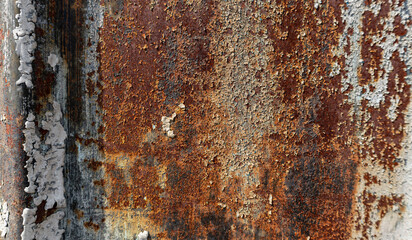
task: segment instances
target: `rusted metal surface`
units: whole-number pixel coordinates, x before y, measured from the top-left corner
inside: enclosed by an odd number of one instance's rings
[[[130,238],[134,232],[145,228],[159,238],[233,238],[326,239],[371,238],[380,227],[380,220],[391,207],[402,206],[402,196],[396,193],[380,194],[361,184],[373,185],[392,177],[369,175],[381,166],[383,171],[392,172],[401,165],[399,158],[405,125],[404,114],[410,98],[410,85],[405,80],[407,68],[397,48],[383,55],[383,46],[390,41],[376,36],[388,35],[401,41],[407,31],[401,14],[389,16],[406,8],[406,2],[361,3],[358,10],[342,1],[319,2],[318,6],[312,2],[286,1],[259,2],[239,1],[216,2],[194,1],[109,1],[104,3],[105,9],[104,23],[100,33],[100,77],[102,85],[99,103],[104,112],[103,151],[106,159],[101,165],[108,203],[106,212],[114,214],[105,219],[114,230],[129,221],[130,209],[145,209],[138,228],[125,228],[123,235]],[[171,125],[175,138],[168,138],[162,128],[162,116],[170,117],[173,113],[177,114]],[[345,19],[345,11],[360,11],[358,30],[353,33],[350,16]],[[351,34],[362,34],[358,48],[351,48]],[[392,99],[397,99],[395,120],[388,114]],[[354,69],[348,69],[352,61],[363,61]],[[375,211],[381,214],[372,221],[369,216]],[[359,58],[350,55],[360,50]],[[177,106],[182,103],[186,106],[184,111]],[[343,45],[347,52],[339,51]]]
[[[1,172],[2,179],[14,169],[18,170],[7,190],[2,186],[1,197],[9,202],[10,222],[19,222],[22,208],[33,206],[31,196],[25,203],[22,192],[10,190],[24,188],[22,149],[22,129],[28,113],[33,112],[39,124],[52,108],[53,100],[61,105],[63,116],[61,123],[67,135],[64,174],[66,208],[45,209],[44,204],[37,208],[37,224],[61,209],[66,214],[60,225],[66,239],[137,239],[142,232],[148,231],[152,239],[409,239],[412,234],[412,178],[411,79],[411,3],[406,0],[382,1],[355,1],[331,0],[297,1],[293,0],[257,1],[170,0],[134,1],[94,0],[54,1],[36,0],[37,21],[35,30],[37,46],[33,63],[33,91],[13,85],[18,73],[4,68],[6,51],[0,51],[2,91],[0,113],[10,114],[0,123],[1,149],[12,149],[1,152],[2,162],[8,164]],[[0,31],[0,47],[5,45],[11,30],[3,24]],[[16,239],[22,228],[15,226],[6,239]],[[41,142],[48,137],[47,131],[39,131]],[[52,54],[59,60],[55,65],[51,59]]]
[[[25,175],[23,169],[25,158],[22,152],[22,135],[21,131],[24,121],[24,116],[22,116],[22,97],[24,93],[15,84],[17,74],[18,60],[13,52],[15,47],[12,35],[13,27],[13,20],[15,8],[15,3],[12,1],[2,1],[0,4],[0,100],[0,162],[1,166],[0,171],[0,201],[2,205],[1,222],[1,239],[18,239],[22,230],[21,215],[25,201],[23,191],[25,184]],[[7,211],[3,212],[5,209],[3,204],[7,204]]]

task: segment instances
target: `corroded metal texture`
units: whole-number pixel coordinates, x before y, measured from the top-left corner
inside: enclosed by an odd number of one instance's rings
[[[412,158],[411,53],[412,41],[411,2],[407,0],[360,1],[324,0],[305,1],[287,0],[265,1],[237,0],[218,1],[210,0],[100,0],[54,1],[36,0],[37,21],[35,31],[37,44],[33,64],[33,90],[13,85],[18,78],[16,69],[8,70],[10,50],[0,51],[2,92],[0,114],[12,112],[0,126],[2,150],[11,143],[15,152],[1,153],[2,161],[12,165],[2,169],[1,178],[14,168],[20,175],[13,176],[17,189],[24,189],[21,130],[29,112],[36,116],[35,125],[48,118],[45,112],[53,110],[52,102],[59,103],[63,115],[61,123],[67,136],[65,148],[64,182],[66,206],[38,207],[36,224],[46,220],[58,210],[65,213],[59,227],[65,230],[63,239],[143,239],[146,230],[153,239],[409,239],[412,234]],[[20,201],[9,205],[10,221],[17,221],[23,207],[33,206],[31,197],[25,201],[21,191],[12,192],[1,189],[1,197],[7,201]],[[7,46],[10,29],[3,20],[0,30],[0,46]],[[52,132],[39,131],[38,136],[48,152],[46,140]],[[20,234],[21,226],[9,232],[11,239]]]
[[[0,202],[1,206],[0,227],[0,239],[18,239],[22,230],[21,215],[24,205],[24,197],[23,190],[26,181],[23,168],[25,158],[21,146],[23,142],[21,134],[21,130],[24,123],[24,117],[21,112],[22,106],[22,98],[23,92],[15,84],[17,77],[19,62],[14,53],[15,46],[12,34],[15,5],[13,1],[6,0],[0,2],[0,166]]]
[[[337,239],[381,237],[391,231],[381,223],[388,213],[395,222],[405,213],[402,192],[389,190],[394,183],[393,174],[399,169],[405,168],[406,161],[401,154],[406,125],[405,116],[410,97],[410,82],[407,78],[410,40],[407,29],[410,24],[407,2],[317,1],[106,1],[103,25],[100,31],[99,105],[103,111],[102,150],[104,157],[96,170],[104,172],[100,184],[106,193],[106,222],[110,232],[130,238],[144,228],[158,238],[216,238]],[[137,227],[125,227],[123,232],[116,232],[124,222],[136,221]],[[136,218],[130,209],[143,210]],[[169,127],[172,131],[172,137],[168,136]],[[169,117],[166,130],[164,122]]]

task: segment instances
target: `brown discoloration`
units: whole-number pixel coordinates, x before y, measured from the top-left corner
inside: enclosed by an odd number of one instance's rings
[[[78,219],[80,219],[84,217],[84,212],[82,210],[76,209],[74,211]]]
[[[84,222],[84,224],[83,224],[86,228],[96,231],[98,231],[100,228],[99,224],[97,224],[92,221],[87,221],[89,222]]]
[[[97,180],[93,181],[93,183],[94,185],[104,187],[105,186],[105,182],[107,182],[103,179],[99,179],[101,180]]]
[[[379,80],[385,72],[381,67],[381,62],[383,49],[373,43],[372,37],[375,35],[381,36],[385,24],[380,24],[381,18],[388,14],[385,7],[383,5],[380,12],[377,16],[371,11],[365,11],[362,20],[362,30],[366,35],[366,37],[362,38],[361,43],[362,48],[361,50],[362,64],[359,71],[359,80],[361,85],[366,85],[370,82],[375,82]]]
[[[93,159],[91,159],[87,161],[88,163],[88,165],[87,165],[89,169],[93,169],[91,170],[96,171],[98,170],[102,167],[103,163],[95,160]]]
[[[404,36],[407,32],[407,30],[406,30],[404,25],[401,22],[401,16],[397,15],[398,16],[395,16],[394,20],[395,20],[393,24],[394,24],[394,28],[393,32],[397,35],[400,36]]]
[[[369,173],[365,173],[363,177],[365,179],[366,183],[366,184],[364,185],[369,186],[372,184],[378,184],[378,180],[377,176],[371,176],[371,174]]]

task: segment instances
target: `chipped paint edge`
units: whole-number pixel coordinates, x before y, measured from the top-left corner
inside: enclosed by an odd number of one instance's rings
[[[16,44],[16,52],[20,59],[20,65],[18,69],[21,74],[19,80],[17,80],[16,84],[19,85],[24,83],[28,88],[33,88],[32,78],[31,74],[33,70],[32,67],[32,63],[34,59],[33,53],[37,46],[34,30],[37,17],[33,0],[17,0],[17,6],[20,10],[20,13],[15,16],[19,24],[20,25],[13,30],[13,36],[15,40]]]
[[[21,235],[23,240],[32,239],[61,239],[64,230],[59,228],[59,222],[64,216],[62,209],[66,207],[66,200],[64,194],[64,186],[63,169],[65,154],[65,140],[67,135],[60,121],[62,117],[60,106],[57,102],[53,102],[53,112],[46,112],[45,119],[41,123],[41,128],[48,131],[45,141],[42,143],[40,136],[37,134],[38,130],[34,121],[36,117],[31,113],[28,115],[24,132],[25,137],[24,150],[29,158],[25,167],[27,168],[29,186],[25,188],[25,192],[32,194],[35,207],[31,208],[25,208],[23,212],[23,225],[24,229]],[[43,221],[37,224],[35,222],[37,218],[36,213],[39,206],[45,201],[44,210],[57,208],[56,212],[49,216]]]

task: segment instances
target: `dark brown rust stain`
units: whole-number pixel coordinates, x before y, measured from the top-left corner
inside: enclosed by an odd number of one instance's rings
[[[45,57],[42,55],[42,51],[40,49],[36,49],[34,55],[35,58],[33,62],[33,75],[35,79],[35,83],[36,83],[34,91],[35,100],[39,101],[43,101],[49,97],[52,91],[54,83],[55,78],[55,74],[51,70],[50,66],[48,70],[45,65],[48,64],[44,62]],[[39,44],[44,44],[45,38],[45,34],[44,30],[38,27],[39,28],[35,28],[35,32],[37,40]],[[36,112],[40,112],[42,104],[37,104]]]
[[[99,180],[94,180],[93,183],[95,186],[99,186],[104,187],[105,185],[106,180],[105,179],[101,179]]]
[[[88,162],[87,166],[88,168],[94,170],[92,171],[96,171],[98,170],[102,167],[103,163],[99,161],[97,161],[93,159],[88,159],[90,160],[85,160],[85,162]]]
[[[369,173],[365,173],[363,177],[366,182],[365,185],[368,186],[372,185],[373,184],[377,184],[379,183],[378,180],[377,176],[373,176]]]
[[[385,72],[381,67],[381,61],[382,57],[383,49],[373,43],[373,36],[375,35],[382,36],[382,32],[384,28],[384,24],[380,24],[380,20],[386,18],[388,14],[387,6],[383,6],[380,11],[378,15],[376,15],[371,11],[365,11],[362,17],[362,30],[365,34],[365,36],[361,41],[362,48],[361,49],[361,55],[363,63],[359,70],[359,81],[361,85],[366,85],[371,82],[377,82]]]

